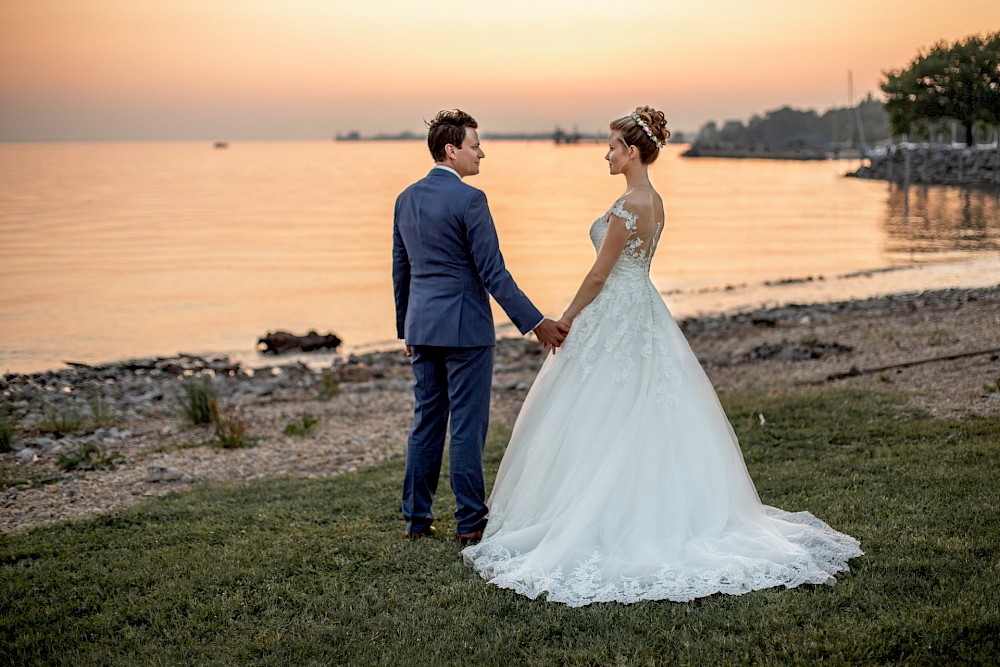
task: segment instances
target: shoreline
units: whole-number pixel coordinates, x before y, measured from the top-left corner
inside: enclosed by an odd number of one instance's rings
[[[989,145],[958,148],[920,145],[894,145],[885,153],[871,157],[868,164],[848,173],[848,177],[887,181],[891,183],[993,188],[1000,187],[1000,146]]]
[[[63,369],[0,376],[0,413],[18,414],[12,451],[0,453],[0,533],[16,532],[44,523],[111,511],[152,496],[182,491],[201,481],[240,481],[280,475],[326,477],[402,456],[413,409],[409,361],[399,349],[347,355],[321,371],[295,360],[250,370],[227,358],[182,356],[127,360],[98,366],[78,364]],[[682,318],[678,322],[716,389],[721,392],[814,391],[817,386],[871,389],[899,394],[905,409],[920,410],[944,418],[975,414],[1000,415],[1000,392],[986,393],[984,385],[1000,381],[1000,353],[982,350],[1000,349],[1000,284],[991,287],[938,290],[833,302],[793,304],[720,315]],[[497,343],[491,421],[512,427],[518,409],[544,357],[534,339],[500,338]],[[217,388],[220,413],[244,422],[251,444],[248,448],[224,449],[216,445],[212,426],[189,426],[179,417],[177,398],[185,382],[209,377]],[[60,470],[59,459],[78,455],[87,448],[96,448],[95,462],[115,456],[114,469]],[[64,433],[52,430],[59,417],[76,413],[82,423]],[[301,435],[288,432],[289,426],[303,423],[306,414],[318,420]],[[319,393],[336,385],[336,395],[325,399]]]
[[[817,273],[805,275],[786,275],[762,280],[666,288],[659,290],[676,319],[701,318],[713,319],[726,317],[746,311],[777,308],[793,303],[824,304],[886,297],[896,294],[940,291],[947,289],[975,289],[1000,283],[1000,257],[976,253],[943,261],[913,262],[865,268],[847,272]],[[108,367],[138,359],[196,358],[205,359],[227,358],[246,369],[269,368],[273,366],[303,363],[316,370],[343,362],[347,357],[400,350],[402,345],[397,339],[384,339],[343,345],[336,351],[292,352],[280,355],[263,354],[256,347],[211,349],[188,353],[184,349],[138,356],[88,359],[86,355],[54,359],[47,365],[18,370],[0,367],[0,375],[26,375],[63,370],[74,365]],[[510,322],[497,324],[497,339],[520,338],[519,334]]]

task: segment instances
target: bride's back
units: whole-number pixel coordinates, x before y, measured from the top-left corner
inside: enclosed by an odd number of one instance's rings
[[[656,191],[648,186],[638,186],[631,189],[612,206],[610,214],[616,216],[624,223],[629,235],[623,254],[640,261],[647,267],[655,252],[664,224],[664,209],[662,199]]]

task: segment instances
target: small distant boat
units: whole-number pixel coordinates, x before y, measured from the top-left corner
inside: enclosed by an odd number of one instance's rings
[[[214,148],[217,149],[224,149],[228,148],[228,142],[222,141],[218,141],[214,142]]]

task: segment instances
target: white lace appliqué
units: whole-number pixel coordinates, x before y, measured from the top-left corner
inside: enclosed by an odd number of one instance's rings
[[[785,535],[799,554],[780,563],[760,556],[728,554],[729,564],[716,570],[665,564],[656,572],[643,576],[620,576],[609,579],[605,573],[607,561],[598,550],[576,564],[567,575],[561,564],[546,572],[526,565],[527,555],[511,552],[487,537],[484,543],[463,550],[464,560],[491,584],[512,590],[531,599],[546,593],[546,600],[577,607],[599,602],[633,603],[644,600],[666,600],[685,602],[717,593],[736,595],[777,586],[792,588],[804,584],[834,584],[836,573],[850,571],[848,560],[863,555],[857,540],[834,529],[808,512],[791,513],[772,507],[765,507],[769,518],[797,525],[797,530]]]
[[[592,371],[600,355],[610,355],[616,362],[615,382],[623,382],[635,372],[637,363],[655,364],[653,371],[666,378],[676,378],[676,365],[671,362],[670,342],[663,317],[657,317],[657,310],[663,310],[662,298],[649,277],[649,270],[663,222],[657,224],[653,233],[647,237],[640,236],[637,216],[625,208],[624,199],[618,199],[607,212],[591,225],[590,235],[595,248],[599,250],[606,236],[611,215],[618,217],[629,231],[629,238],[602,291],[575,319],[571,333],[560,350],[567,358],[578,355],[585,378]],[[655,392],[662,403],[675,404],[677,398],[669,391],[676,383],[659,381],[654,383]]]

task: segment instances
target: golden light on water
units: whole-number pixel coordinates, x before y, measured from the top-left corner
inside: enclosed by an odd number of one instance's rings
[[[0,333],[0,371],[48,369],[65,360],[93,362],[177,352],[222,353],[256,364],[256,338],[274,329],[336,331],[350,348],[395,344],[390,264],[392,209],[396,194],[431,168],[423,142],[237,142],[219,152],[207,142],[129,142],[6,144],[0,150]],[[1000,283],[1000,203],[995,192],[974,192],[956,199],[946,188],[915,189],[908,202],[883,183],[842,178],[849,163],[682,159],[671,145],[652,168],[651,177],[664,196],[668,220],[650,273],[677,317],[754,303],[762,299],[813,300],[847,298],[891,291]],[[623,190],[622,178],[608,176],[602,143],[560,147],[548,142],[486,142],[482,173],[468,181],[487,192],[507,264],[519,285],[546,314],[560,315],[596,256],[587,230]],[[762,282],[811,277],[825,281],[770,289]],[[841,274],[884,268],[896,270],[856,279],[838,279]],[[501,334],[506,317],[497,309]]]

